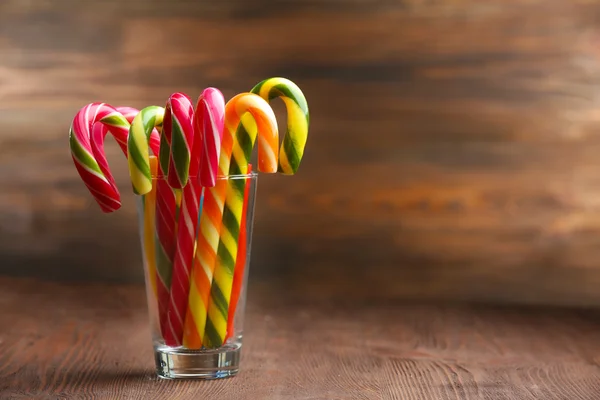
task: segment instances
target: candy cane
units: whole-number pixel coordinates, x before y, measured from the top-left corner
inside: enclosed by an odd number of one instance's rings
[[[160,222],[156,230],[162,262],[162,280],[166,286],[161,288],[158,300],[159,319],[163,338],[168,346],[177,346],[178,342],[170,326],[170,297],[176,250],[176,244],[177,220],[179,212],[175,193],[172,189],[171,180],[175,181],[174,186],[178,186],[176,172],[172,150],[173,128],[186,139],[193,133],[191,122],[193,115],[193,107],[188,96],[182,93],[173,93],[167,101],[163,121],[163,133],[161,137],[160,153],[159,155],[160,169],[165,175],[155,183],[161,196],[158,201],[157,218]],[[184,160],[189,162],[190,157],[188,153]],[[185,146],[184,150],[189,150],[189,146]]]
[[[139,113],[139,110],[135,108],[127,106],[117,106],[117,110],[123,114],[123,115],[128,121],[131,124],[136,115]],[[160,143],[160,134],[157,129],[153,129],[150,139],[149,146],[155,156],[158,156],[158,154]],[[125,137],[123,142],[118,141],[125,155],[127,155],[127,137]]]
[[[193,106],[189,97],[183,93],[173,93],[168,100],[165,109],[163,134],[161,148],[160,160],[163,171],[167,172],[168,180],[169,185],[174,188],[182,188],[186,186],[188,180],[192,145],[194,137],[194,132],[192,124],[194,112]]]
[[[247,250],[249,243],[247,223],[248,207],[250,192],[251,180],[247,179],[245,187],[243,205],[238,242],[238,250],[234,270],[230,302],[228,311],[227,332],[225,340],[233,336],[234,330],[234,320],[237,307],[242,291],[244,279],[245,269],[247,262]],[[251,173],[252,168],[250,164],[248,167],[248,173]]]
[[[143,231],[142,235],[144,256],[145,258],[147,270],[146,272],[147,278],[150,283],[155,301],[158,301],[157,294],[157,280],[155,235],[156,227],[155,223],[156,209],[156,187],[153,187],[150,192],[143,196]],[[158,170],[158,161],[156,156],[150,156],[150,166],[152,175],[156,177]]]
[[[209,347],[218,347],[223,344],[227,333],[228,312],[232,288],[233,279],[243,207],[246,178],[239,179],[226,179],[227,186],[222,219],[223,223],[221,228],[210,298],[208,304],[208,312],[205,330],[204,346]],[[240,137],[239,132],[233,144],[229,166],[229,175],[247,174],[249,161],[255,141],[258,135],[258,159],[260,172],[271,173],[277,172],[279,138],[276,119],[272,109],[265,100],[255,94],[243,93],[231,99],[226,105],[225,126],[232,136],[241,121],[241,117],[246,113],[250,113],[254,119],[257,129],[253,131],[248,131],[246,137]]]
[[[213,188],[205,188],[203,206],[196,243],[196,248],[191,275],[191,283],[189,292],[188,307],[185,319],[184,328],[183,345],[190,349],[201,349],[203,342],[203,337],[207,314],[208,301],[212,282],[221,225],[225,193],[227,188],[225,180],[218,180]],[[225,144],[228,140],[224,134],[223,143]],[[225,146],[220,149],[222,154]]]
[[[279,167],[278,172],[288,175],[296,174],[302,159],[308,136],[309,122],[309,111],[306,99],[299,87],[293,82],[284,78],[275,77],[267,79],[261,82],[254,87],[251,92],[259,95],[265,100],[270,101],[276,98],[280,98],[284,101],[287,111],[287,131],[282,142],[279,155]],[[242,136],[247,135],[246,129],[256,131],[256,125],[250,116],[243,117],[243,123],[239,128],[238,135]]]
[[[196,118],[196,130],[203,133],[202,140],[202,156],[199,168],[199,172],[200,184],[204,187],[215,187],[217,178],[220,152],[224,126],[224,114],[225,102],[222,94],[218,89],[212,88],[206,88],[200,98],[197,107],[201,109],[201,118]],[[206,125],[202,130],[200,124]]]
[[[156,257],[157,299],[161,331],[164,337],[167,330],[167,314],[174,252],[175,248],[175,237],[177,205],[176,194],[164,178],[164,172],[159,163],[156,184],[156,212],[155,221],[157,238]],[[137,114],[131,124],[128,140],[128,156],[129,170],[132,181],[134,192],[141,195],[149,193],[152,188],[152,176],[150,170],[148,143],[153,129],[162,125],[165,112],[163,107],[151,106],[143,109]],[[161,137],[161,147],[163,142]]]
[[[183,191],[180,215],[178,221],[178,230],[170,294],[170,302],[168,312],[169,327],[165,336],[165,343],[170,346],[177,346],[181,345],[190,288],[190,273],[194,256],[194,249],[198,220],[200,199],[202,194],[202,187],[198,179],[198,173],[202,164],[210,163],[213,159],[218,160],[220,149],[214,143],[220,143],[223,131],[224,105],[223,95],[216,89],[207,87],[199,97],[193,120],[194,124],[193,145],[190,157],[189,170],[189,180]],[[174,151],[176,142],[174,134],[172,150]],[[209,146],[204,142],[208,139],[212,142]],[[174,154],[176,162],[177,154]]]
[[[106,125],[112,134],[118,137],[127,137],[130,124],[122,114],[113,107],[104,103],[90,103],[79,110],[74,119],[69,134],[71,154],[77,170],[80,176],[103,211],[107,213],[115,211],[121,207],[120,194],[108,169],[105,157],[97,159],[92,146],[91,138],[93,127],[97,122]]]
[[[152,188],[152,179],[149,162],[149,145],[154,128],[158,127],[162,127],[165,109],[161,107],[155,106],[150,106],[143,109],[136,115],[131,124],[127,141],[127,154],[130,176],[133,188],[135,194],[143,195],[149,192]]]

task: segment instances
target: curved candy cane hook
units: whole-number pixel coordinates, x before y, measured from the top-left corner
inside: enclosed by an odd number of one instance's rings
[[[134,193],[141,195],[148,193],[152,187],[152,178],[150,169],[149,152],[149,145],[153,130],[162,127],[165,112],[164,108],[156,106],[150,106],[143,109],[136,115],[131,124],[127,141],[127,155],[130,175],[132,182]],[[160,148],[159,154],[163,151]],[[166,173],[163,169],[162,174]]]
[[[309,111],[306,99],[299,87],[293,82],[285,78],[276,77],[267,79],[257,84],[250,92],[260,95],[265,100],[270,101],[276,98],[280,98],[284,101],[287,111],[287,131],[282,142],[279,155],[279,163],[278,172],[288,175],[296,174],[302,159],[308,135],[309,121]],[[248,115],[242,118],[243,123],[238,129],[238,135],[243,135],[248,131],[256,131],[256,125],[253,120]]]
[[[107,176],[99,164],[94,152],[91,141],[92,131],[95,124],[100,123],[104,125],[114,134],[120,137],[126,136],[130,125],[124,116],[112,106],[104,103],[90,103],[79,110],[74,119],[69,134],[69,139],[71,154],[77,170],[80,176],[103,211],[107,213],[112,212],[120,208],[120,195],[114,184],[112,176]],[[106,158],[100,161],[106,164]]]
[[[120,195],[113,176],[110,170],[104,147],[104,142],[108,133],[111,133],[127,158],[127,140],[129,132],[129,127],[126,129],[113,129],[102,123],[98,122],[93,125],[90,141],[93,154],[100,168],[113,187],[114,192],[118,195],[120,201]],[[130,125],[134,118],[140,111],[131,107],[116,107],[116,110],[120,112],[125,118]],[[158,155],[160,142],[160,137],[158,132],[155,128],[151,134],[149,145],[154,155]]]

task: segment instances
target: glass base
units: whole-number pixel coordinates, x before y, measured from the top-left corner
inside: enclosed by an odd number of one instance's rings
[[[168,347],[163,345],[155,347],[155,358],[157,373],[159,377],[169,379],[216,379],[234,376],[238,373],[241,350],[241,344],[237,343],[233,343],[225,345],[218,349],[210,350],[192,350]]]

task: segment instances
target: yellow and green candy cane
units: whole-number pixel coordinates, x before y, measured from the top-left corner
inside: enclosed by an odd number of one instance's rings
[[[234,133],[240,122],[243,115],[250,114],[256,129],[245,131],[237,131],[230,150],[222,148],[219,168],[228,171],[229,176],[248,174],[248,164],[258,136],[258,171],[265,173],[277,173],[279,138],[276,117],[268,103],[258,95],[250,93],[241,93],[231,99],[225,106],[225,130],[223,143],[226,143],[225,138]],[[215,348],[223,345],[227,332],[228,313],[233,283],[233,278],[238,249],[238,244],[243,208],[246,178],[237,176],[226,180],[227,184],[216,260],[208,305],[203,343],[206,348]],[[232,154],[229,160],[227,154]]]
[[[274,77],[261,81],[250,92],[258,95],[269,102],[276,98],[281,98],[286,105],[287,113],[287,132],[284,137],[280,148],[278,172],[287,175],[292,175],[296,173],[300,165],[304,152],[307,140],[310,119],[307,101],[301,90],[295,83],[288,79],[279,77]],[[255,134],[256,130],[256,124],[250,115],[245,115],[238,129],[238,133],[244,135],[251,131]]]
[[[175,248],[177,208],[178,201],[177,190],[173,190],[168,184],[165,177],[165,172],[158,161],[155,199],[156,203],[155,231],[156,294],[161,332],[165,332],[167,319],[166,314],[168,307],[173,263]],[[146,195],[152,191],[153,187],[148,143],[153,129],[162,127],[165,111],[164,107],[150,106],[141,110],[132,121],[127,143],[129,171],[134,192],[138,195]],[[166,145],[165,141],[161,140],[161,146]]]
[[[151,133],[154,128],[162,128],[165,111],[164,107],[154,106],[150,106],[143,109],[136,115],[131,124],[128,137],[127,144],[128,163],[130,176],[132,182],[134,193],[138,195],[143,195],[151,191],[152,187],[152,177],[149,158],[149,144]]]
[[[144,249],[148,270],[148,278],[155,296],[157,295],[156,274],[157,272],[154,240],[155,224],[156,198],[156,188],[151,185],[151,189],[143,194],[144,216],[144,231],[143,235]],[[130,132],[127,137],[127,153],[130,158],[134,153],[138,159],[134,162],[130,159],[128,162],[131,171],[132,165],[136,167],[136,171],[145,169],[146,164],[150,175],[150,183],[153,176],[156,177],[158,170],[158,164],[156,156],[149,155],[144,126],[144,116],[139,112],[132,122],[136,124],[135,130],[139,136],[138,140],[142,143],[139,147],[136,143],[130,143],[132,128],[130,125]],[[164,113],[159,106],[142,110],[145,114],[146,119],[153,117],[153,121],[148,123],[151,132],[155,125],[162,126],[161,117]],[[146,172],[141,172],[144,176]],[[155,122],[158,117],[158,123]],[[146,159],[143,158],[145,153]]]
[[[156,301],[157,295],[157,288],[156,277],[157,273],[156,266],[155,243],[155,222],[156,200],[156,187],[153,187],[152,190],[143,196],[143,249],[146,262],[146,272],[148,281],[151,286],[154,301]],[[156,177],[158,166],[158,161],[156,156],[149,156],[151,173],[153,177]]]

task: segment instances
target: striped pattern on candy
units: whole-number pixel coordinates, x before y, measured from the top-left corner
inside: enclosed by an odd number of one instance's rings
[[[131,124],[136,115],[139,113],[139,110],[135,108],[126,106],[117,106],[117,110],[123,114],[123,115],[128,121]],[[160,143],[160,134],[157,129],[154,129],[151,134],[149,146],[155,156],[158,156],[158,154]],[[123,151],[126,156],[127,154],[127,137],[125,137],[123,141],[118,140],[119,144]]]
[[[227,331],[226,340],[234,335],[234,321],[238,304],[240,298],[243,285],[246,263],[247,265],[247,251],[249,239],[247,233],[247,220],[250,192],[251,180],[247,179],[244,192],[244,200],[238,242],[238,252],[235,263],[230,303],[228,312]],[[248,171],[249,175],[252,171],[252,166],[248,165]]]
[[[156,278],[157,280],[155,245],[155,223],[156,201],[156,187],[154,186],[150,192],[143,196],[143,203],[144,207],[143,218],[143,235],[142,239],[147,271],[146,270],[147,278],[150,283],[154,297],[156,298],[157,294],[157,287]],[[149,160],[150,164],[151,173],[153,177],[157,175],[158,167],[158,161],[156,156],[151,156]]]
[[[125,156],[127,156],[127,141],[130,124],[140,110],[130,107],[116,107],[116,110],[124,116],[128,123],[126,127],[116,129],[101,123],[95,123],[93,126],[90,139],[90,142],[93,154],[101,170],[117,191],[113,176],[110,170],[104,149],[104,144],[105,138],[108,133],[112,134]],[[157,155],[159,150],[160,137],[157,130],[153,130],[151,134],[149,145],[154,154]]]
[[[184,327],[183,345],[190,349],[200,349],[203,344],[203,338],[207,315],[207,311],[219,238],[225,193],[227,188],[225,179],[218,179],[214,187],[204,189],[204,198],[203,205],[196,242],[196,251],[193,262],[189,295]]]
[[[163,119],[163,131],[159,154],[162,175],[166,179],[159,179],[156,183],[159,196],[157,211],[157,217],[159,221],[157,225],[158,252],[160,261],[159,268],[162,285],[158,299],[158,306],[161,331],[166,344],[170,346],[178,346],[182,338],[173,331],[171,320],[177,315],[177,310],[170,307],[174,299],[171,294],[173,285],[173,277],[176,272],[175,268],[181,268],[181,265],[177,266],[177,231],[188,226],[187,222],[178,227],[177,221],[180,217],[184,216],[184,222],[189,218],[184,197],[179,189],[187,184],[190,159],[190,150],[193,138],[193,106],[188,96],[183,93],[174,93],[168,98]],[[179,280],[175,282],[175,288],[180,284]]]
[[[116,192],[119,193],[116,183],[109,166],[104,149],[104,139],[109,132],[109,128],[101,123],[98,122],[93,125],[90,137],[90,143],[93,157],[94,157],[100,169],[111,185]],[[117,135],[113,135],[121,148],[120,138],[117,140]],[[125,156],[127,156],[126,149],[125,147]]]
[[[193,120],[194,130],[189,172],[190,178],[183,191],[178,227],[176,247],[171,285],[169,309],[167,315],[169,328],[165,334],[165,344],[172,346],[178,346],[182,343],[184,327],[184,320],[186,316],[190,287],[190,278],[196,241],[200,201],[202,194],[202,187],[198,179],[198,175],[202,162],[208,158],[218,158],[220,148],[212,146],[208,148],[204,142],[206,137],[217,138],[220,144],[223,131],[224,101],[222,94],[217,89],[207,88],[199,97]]]
[[[71,153],[75,166],[83,181],[103,211],[107,213],[115,211],[121,207],[120,194],[109,171],[105,157],[101,167],[94,154],[91,141],[91,137],[94,124],[99,123],[106,125],[115,136],[126,137],[130,125],[123,115],[110,105],[103,103],[91,103],[80,109],[73,120],[69,134],[69,140]]]
[[[163,338],[168,338],[170,331],[168,325],[168,310],[170,299],[170,291],[172,280],[173,267],[176,245],[177,220],[181,201],[181,190],[171,188],[166,179],[155,179],[156,188],[155,245],[158,313],[159,315],[159,321]],[[159,164],[159,177],[163,174]]]
[[[172,188],[167,181],[167,176],[170,162],[172,125],[170,109],[164,109],[163,122],[159,153],[158,178],[154,183],[156,192],[155,227],[155,247],[158,315],[159,324],[163,338],[168,337],[169,333],[168,324],[168,309],[173,266],[176,243],[175,235],[180,202],[180,191]]]
[[[293,82],[285,78],[276,77],[264,80],[254,87],[250,92],[260,95],[264,100],[270,101],[276,98],[280,98],[284,101],[287,111],[287,132],[284,137],[281,146],[279,154],[279,172],[288,175],[292,175],[296,173],[300,165],[304,153],[304,149],[307,141],[309,125],[309,111],[306,99],[299,87]],[[245,116],[243,119],[244,124],[240,125],[238,134],[243,137],[246,134],[245,130],[256,130],[256,125],[250,116]]]
[[[169,299],[169,290],[171,283],[172,266],[175,247],[175,225],[177,210],[177,200],[176,193],[168,184],[165,179],[156,179],[156,212],[155,219],[156,235],[155,250],[157,298],[160,325],[163,336],[166,329],[166,315]],[[145,195],[153,189],[148,146],[153,129],[162,126],[165,110],[161,107],[151,106],[143,109],[136,115],[131,124],[128,140],[128,164],[134,192],[140,195]],[[161,178],[165,174],[159,163],[157,176]]]
[[[223,179],[217,179],[215,186],[205,188],[203,206],[196,243],[196,250],[192,270],[190,290],[184,328],[183,345],[190,349],[200,349],[203,345],[203,339],[207,317],[208,304],[215,265],[225,198],[228,183]],[[218,167],[218,174],[222,176],[228,175],[234,138],[234,131],[230,129],[224,129],[222,135]]]
[[[246,178],[240,179],[226,179],[227,187],[215,267],[208,308],[208,314],[206,323],[204,345],[208,347],[218,347],[223,344],[227,333],[228,312],[233,281],[233,277],[238,248],[238,241],[243,207]],[[229,165],[229,175],[247,174],[249,161],[255,142],[258,136],[258,148],[259,171],[267,173],[277,173],[279,138],[276,119],[273,111],[266,101],[257,95],[249,93],[242,93],[232,98],[226,105],[225,118],[225,129],[232,135],[240,123],[242,115],[250,113],[254,119],[257,129],[252,131],[247,131],[237,136],[232,147],[231,158]]]
[[[157,285],[158,293],[158,308],[161,331],[166,344],[171,345],[177,345],[169,325],[169,305],[171,301],[170,294],[176,250],[176,244],[177,220],[179,216],[182,199],[180,187],[186,184],[181,179],[187,180],[187,175],[184,179],[178,171],[178,167],[183,163],[186,175],[189,162],[188,140],[193,133],[191,121],[193,114],[193,107],[188,96],[182,93],[175,93],[169,97],[163,116],[163,133],[161,137],[159,154],[160,172],[161,179],[156,180],[157,194],[156,221],[156,232],[157,276],[161,284]],[[183,150],[182,159],[175,160],[174,154],[178,154]]]
[[[204,187],[214,187],[216,182],[224,123],[224,113],[225,103],[223,95],[218,89],[212,88],[207,88],[200,97],[197,106],[196,114],[200,108],[202,118],[196,118],[196,132],[202,132],[202,154],[199,169],[200,184]],[[203,130],[199,124],[209,124]]]
[[[189,97],[183,93],[173,93],[168,100],[165,109],[163,133],[161,144],[161,149],[160,160],[163,171],[167,172],[168,182],[171,187],[176,188],[183,188],[187,183],[189,175],[191,154],[194,137],[194,130],[192,123],[194,112],[193,106]]]
[[[94,129],[95,133],[92,133],[91,143],[94,150],[94,154],[98,157],[97,153],[104,156],[103,145],[106,136],[109,132],[108,126],[100,124],[101,129],[99,130],[95,129],[98,124],[95,124]],[[110,132],[123,152],[126,157],[127,155],[127,141],[129,130],[129,125],[126,130],[117,130],[119,131],[110,130]],[[121,113],[130,124],[139,112],[139,110],[135,108],[126,106],[117,106],[116,110]],[[151,134],[149,146],[155,155],[158,155],[159,146],[160,144],[160,136],[158,131],[154,129]]]
[[[143,109],[136,115],[131,124],[129,132],[127,147],[129,171],[134,193],[139,195],[143,195],[149,192],[152,188],[152,180],[149,163],[149,144],[152,132],[155,127],[162,127],[164,112],[164,108],[156,106],[150,106]]]

